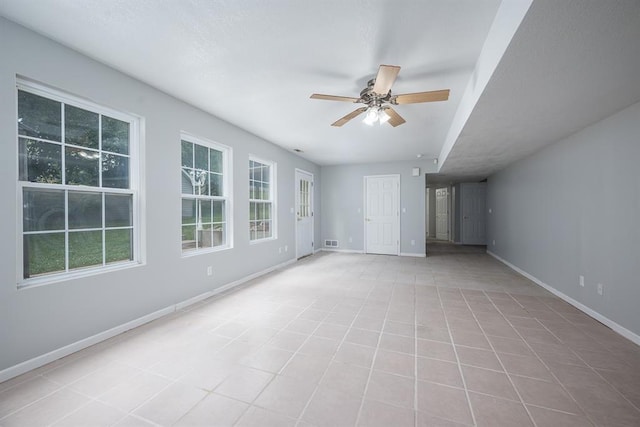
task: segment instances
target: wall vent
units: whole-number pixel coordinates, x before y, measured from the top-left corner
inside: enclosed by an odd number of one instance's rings
[[[325,240],[325,247],[339,247],[339,244],[337,240]]]

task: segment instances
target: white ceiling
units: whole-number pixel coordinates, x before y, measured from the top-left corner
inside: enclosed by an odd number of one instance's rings
[[[326,0],[311,2],[296,0],[82,0],[4,0],[0,2],[0,14],[154,86],[170,94],[287,149],[301,148],[303,157],[322,165],[415,159],[418,152],[428,159],[440,157],[440,182],[481,179],[540,148],[640,100],[640,0],[535,0],[477,101],[472,104],[468,120],[464,116],[459,135],[453,124],[464,93],[477,77],[476,64],[497,12],[528,0],[472,0]],[[395,94],[449,88],[452,93],[448,102],[404,105],[395,108],[408,122],[400,127],[366,126],[358,118],[338,129],[329,125],[360,105],[308,99],[313,92],[356,97],[382,63],[403,66],[393,90]],[[452,138],[453,148],[444,146]],[[521,18],[513,17],[515,28]]]
[[[319,164],[361,163],[415,159],[418,152],[428,158],[437,157],[501,0],[326,0],[316,1],[282,0],[267,1],[251,0],[3,0],[0,4],[1,15],[150,84],[174,96],[287,149],[302,148],[302,156]],[[397,106],[395,110],[408,121],[395,129],[388,125],[369,127],[358,118],[340,128],[330,127],[333,122],[362,105],[308,99],[313,92],[357,97],[369,79],[374,77],[380,64],[401,65],[402,69],[393,89],[396,94],[450,88],[450,101]]]
[[[640,0],[535,0],[526,15],[445,162],[440,169],[441,176],[431,178],[432,182],[444,182],[481,179],[532,153],[620,110],[640,101]]]

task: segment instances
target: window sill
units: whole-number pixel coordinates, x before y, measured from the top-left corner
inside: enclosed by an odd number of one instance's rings
[[[182,252],[181,257],[183,258],[187,258],[200,255],[212,253],[225,251],[233,248],[233,246],[229,245],[225,245],[223,246],[218,246],[210,248],[204,248],[195,250],[191,250],[186,252]]]
[[[146,264],[145,263],[136,261],[128,261],[130,262],[115,263],[107,266],[95,267],[90,267],[69,272],[45,275],[39,277],[24,279],[17,283],[17,290],[23,290],[61,282],[69,281],[77,279],[109,273],[114,271],[118,271],[138,267]]]

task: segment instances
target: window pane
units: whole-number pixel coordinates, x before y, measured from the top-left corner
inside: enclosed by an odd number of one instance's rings
[[[98,136],[99,134],[99,114],[65,104],[65,143],[72,144],[97,149],[99,148]]]
[[[264,204],[262,203],[256,203],[256,220],[262,220],[264,217]]]
[[[208,173],[204,171],[198,171],[200,172],[196,172],[199,174],[200,180],[198,181],[199,187],[197,187],[197,193],[195,194],[202,195],[210,195],[210,182],[209,173]]]
[[[23,230],[25,231],[63,230],[65,226],[65,208],[64,191],[60,190],[32,189],[24,188],[23,193]]]
[[[195,225],[182,226],[182,249],[185,250],[195,249]]]
[[[203,146],[195,144],[195,168],[207,171],[209,170],[208,159],[209,161],[209,149]]]
[[[64,233],[49,233],[47,234],[25,235],[23,239],[23,251],[24,255],[23,260],[24,278],[30,278],[41,274],[61,271],[65,271],[65,252]]]
[[[213,246],[220,246],[226,244],[226,228],[225,224],[218,224],[213,226]]]
[[[270,198],[270,185],[267,183],[263,183],[262,186],[262,190],[261,199],[264,200],[269,200]]]
[[[114,119],[107,116],[102,116],[102,149],[108,151],[121,154],[129,155],[129,123]]]
[[[271,203],[268,203],[264,205],[264,218],[267,219],[272,219],[271,214]]]
[[[191,224],[196,224],[196,201],[192,199],[182,199],[182,225]]]
[[[95,151],[66,147],[65,152],[65,157],[66,183],[72,185],[77,185],[98,186],[99,168],[99,153]]]
[[[262,169],[262,181],[266,183],[270,183],[270,166],[265,165]]]
[[[249,219],[252,221],[256,219],[256,203],[254,202],[250,202],[249,211]]]
[[[208,226],[198,231],[198,247],[201,248],[208,248],[213,246],[212,233],[212,229]]]
[[[102,186],[112,188],[129,188],[129,158],[124,156],[108,154],[103,153],[102,170]]]
[[[222,173],[223,171],[223,153],[220,151],[214,149],[210,149],[210,171],[215,172]]]
[[[83,192],[69,191],[68,196],[68,225],[70,229],[102,228],[102,194]]]
[[[106,263],[110,263],[120,261],[128,261],[133,260],[132,233],[132,229],[121,229],[119,230],[107,230],[105,233],[105,241]]]
[[[211,201],[209,200],[198,200],[198,204],[200,208],[200,216],[199,218],[201,223],[211,223],[212,221],[212,210]]]
[[[192,168],[194,167],[193,160],[193,144],[182,140],[181,145],[181,150],[182,166]]]
[[[132,218],[133,208],[132,210],[133,198],[131,195],[127,195],[105,194],[105,227],[120,227],[133,225]]]
[[[21,135],[31,136],[61,142],[61,103],[56,101],[26,92],[18,91],[18,133]]]
[[[223,177],[222,175],[214,174],[210,174],[211,186],[211,191],[210,195],[213,196],[217,196],[222,197],[223,195]]]
[[[194,194],[194,189],[193,184],[191,178],[191,174],[194,171],[183,168],[182,170],[181,177],[181,184],[182,194]]]
[[[20,180],[25,181],[45,183],[55,183],[59,184],[62,182],[61,165],[61,146],[56,144],[49,143],[20,138],[19,143],[19,172]]]
[[[272,236],[271,227],[271,221],[264,221],[263,224],[263,238],[268,238]]]
[[[68,236],[69,246],[69,269],[74,269],[98,265],[102,265],[103,254],[102,237],[102,231],[83,231],[81,232],[70,232]]]
[[[225,205],[225,201],[213,201],[213,222],[224,222],[226,219]]]

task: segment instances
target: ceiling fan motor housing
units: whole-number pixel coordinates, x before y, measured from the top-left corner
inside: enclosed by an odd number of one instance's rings
[[[365,104],[370,107],[374,107],[375,106],[379,107],[383,104],[390,101],[391,97],[391,90],[389,90],[387,94],[384,95],[373,92],[373,88],[375,84],[376,79],[374,78],[367,82],[367,87],[360,92],[360,99],[358,102]]]

